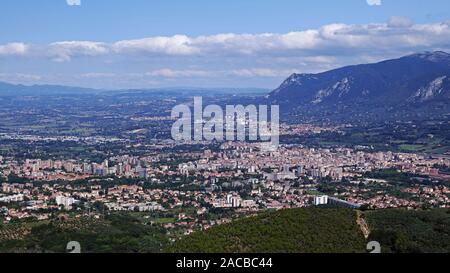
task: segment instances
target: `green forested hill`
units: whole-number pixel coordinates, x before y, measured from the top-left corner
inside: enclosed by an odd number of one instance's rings
[[[309,208],[307,209],[294,209],[265,213],[261,215],[240,220],[231,224],[214,227],[205,232],[196,233],[177,242],[168,250],[172,252],[217,253],[234,253],[238,252],[253,253],[314,253],[321,252],[334,253],[365,252],[366,242],[356,222],[356,211],[344,209],[327,209]]]
[[[305,208],[262,213],[258,216],[237,220],[230,224],[214,227],[204,232],[197,232],[172,244],[163,228],[144,224],[131,214],[113,214],[101,219],[88,218],[19,223],[0,226],[0,252],[65,252],[67,243],[72,240],[80,242],[84,253],[168,252],[189,253],[300,253],[331,253],[366,252],[367,241],[380,241],[382,253],[439,252],[450,253],[450,209],[414,210],[395,209],[358,212],[347,209]],[[365,240],[357,223],[358,214],[360,223],[366,222],[370,233],[369,240]],[[362,224],[366,232],[366,225]]]
[[[364,238],[356,220],[356,211],[344,209],[330,209],[306,208],[304,209],[294,209],[265,213],[259,216],[235,221],[231,224],[214,227],[204,232],[195,233],[178,241],[168,249],[169,252],[188,253],[192,252],[209,253],[234,253],[238,252],[251,253],[257,252],[270,253],[337,253],[366,252],[366,244],[370,241],[380,241],[383,253],[421,253],[450,252],[450,209],[437,209],[422,211],[413,211],[398,209],[367,211],[362,214],[368,225],[371,233],[367,242]]]
[[[21,253],[66,253],[67,242],[74,241],[80,242],[83,253],[156,253],[161,251],[161,249],[168,241],[165,235],[165,231],[157,227],[148,226],[138,222],[137,218],[131,215],[125,214],[114,214],[101,219],[85,218],[65,220],[66,221],[55,220],[44,222],[40,222],[28,223],[20,225],[13,225],[7,228],[0,227],[0,253],[16,252]],[[14,236],[11,234],[20,234]]]
[[[396,253],[450,253],[450,209],[436,209],[421,211],[413,211],[398,209],[391,209],[389,210],[381,210],[365,212],[365,217],[371,230],[369,240],[374,240],[380,242],[383,253],[393,252]]]

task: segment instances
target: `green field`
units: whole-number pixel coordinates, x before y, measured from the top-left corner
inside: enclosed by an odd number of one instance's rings
[[[401,144],[403,145],[399,145],[399,149],[404,152],[417,152],[421,151],[426,147],[423,145],[419,145],[405,144]]]
[[[162,224],[175,223],[176,221],[176,219],[174,218],[158,218],[153,221],[157,224]]]

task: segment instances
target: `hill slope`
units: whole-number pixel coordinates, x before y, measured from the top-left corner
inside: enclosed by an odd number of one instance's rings
[[[356,211],[341,209],[311,209],[299,209],[285,210],[269,213],[265,213],[259,216],[239,220],[231,224],[214,227],[205,232],[196,233],[181,240],[171,247],[170,252],[195,253],[317,253],[323,252],[332,253],[365,252],[366,242],[356,222]]]
[[[412,211],[401,209],[380,210],[363,212],[362,217],[368,225],[369,237],[366,241],[357,222],[357,210],[339,209],[301,208],[265,213],[260,216],[238,220],[231,224],[214,227],[204,232],[195,233],[178,241],[168,249],[169,252],[184,253],[324,253],[365,253],[367,241],[379,241],[382,248],[382,253],[450,253],[450,209],[437,209],[422,211]]]
[[[450,253],[450,209],[436,209],[424,211],[412,211],[398,209],[384,210],[370,211],[365,213],[365,217],[371,229],[369,240],[379,241],[382,246],[382,252],[387,253],[391,252],[400,253]]]
[[[428,52],[412,55],[393,60],[389,60],[373,64],[367,64],[344,67],[318,74],[293,74],[275,90],[269,96],[270,100],[277,104],[294,106],[303,105],[326,105],[335,104],[354,105],[358,103],[364,103],[370,105],[382,104],[386,105],[413,104],[450,99],[450,54],[443,52]]]

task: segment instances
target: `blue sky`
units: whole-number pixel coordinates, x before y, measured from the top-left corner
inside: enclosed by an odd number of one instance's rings
[[[145,88],[175,86],[226,87],[255,87],[274,88],[292,72],[306,73],[323,71],[343,65],[376,61],[424,50],[448,50],[450,46],[450,1],[445,0],[264,0],[93,0],[71,0],[2,0],[0,21],[0,81],[29,84],[55,83],[103,88]]]

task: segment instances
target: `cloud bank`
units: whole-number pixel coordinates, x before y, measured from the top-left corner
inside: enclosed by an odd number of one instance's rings
[[[94,57],[104,55],[137,55],[145,57],[167,57],[212,56],[299,56],[336,55],[362,53],[408,50],[415,51],[430,48],[448,48],[450,44],[450,23],[446,22],[442,23],[414,25],[410,19],[403,17],[391,17],[388,23],[384,24],[351,25],[343,24],[334,24],[326,25],[318,29],[312,29],[281,34],[274,33],[252,34],[236,34],[232,33],[192,37],[184,35],[178,35],[163,37],[151,37],[133,40],[126,40],[109,43],[90,41],[66,41],[56,42],[39,47],[22,43],[13,43],[0,46],[0,55],[25,55],[34,51],[36,56],[40,54],[59,62],[68,61],[80,57]]]
[[[122,79],[124,84],[137,84],[141,79],[143,84],[157,80],[193,79],[197,81],[185,85],[197,85],[200,79],[225,86],[230,83],[236,83],[236,79],[270,79],[273,84],[294,72],[303,73],[318,72],[350,64],[372,62],[422,51],[443,50],[450,51],[450,22],[423,24],[416,24],[407,17],[393,16],[386,23],[353,25],[349,24],[329,24],[316,29],[309,29],[284,33],[268,33],[250,34],[226,33],[204,36],[194,36],[182,35],[147,37],[141,39],[123,40],[113,42],[91,41],[61,41],[40,45],[17,42],[0,45],[0,60],[9,60],[13,65],[20,64],[23,60],[23,67],[28,68],[27,63],[34,61],[42,63],[48,62],[48,67],[59,65],[71,71],[71,75],[76,75],[78,69],[78,80],[95,81],[100,85],[109,81],[112,86]],[[255,86],[251,81],[246,86]],[[255,80],[256,85],[264,83]],[[29,73],[36,74],[36,70]]]
[[[26,54],[28,50],[28,46],[23,43],[7,43],[9,44],[1,45],[0,46],[0,56],[13,55],[24,55]]]

